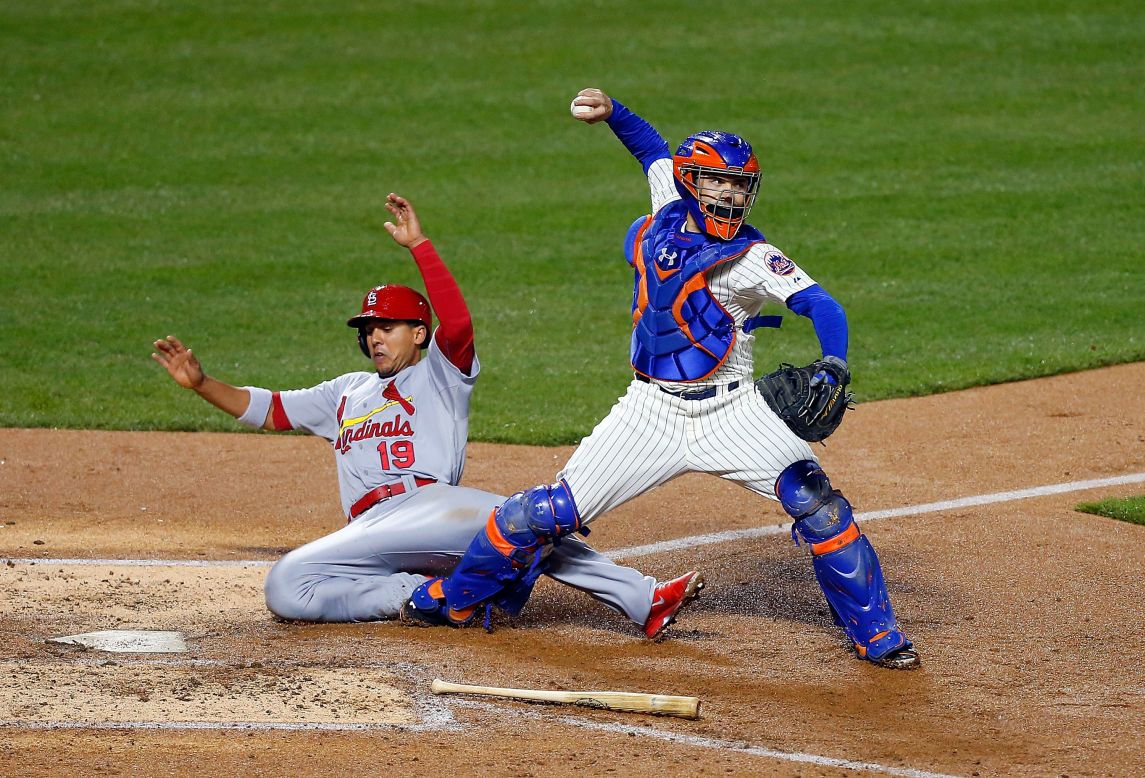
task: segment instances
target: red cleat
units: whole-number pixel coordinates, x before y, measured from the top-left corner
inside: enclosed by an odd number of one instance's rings
[[[683,607],[698,597],[700,590],[705,586],[703,576],[696,571],[692,571],[675,579],[660,583],[654,588],[652,608],[643,629],[646,637],[654,640],[662,636],[667,627],[672,624]]]

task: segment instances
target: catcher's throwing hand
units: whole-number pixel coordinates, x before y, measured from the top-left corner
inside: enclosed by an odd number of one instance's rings
[[[153,344],[156,349],[151,355],[153,359],[163,366],[175,381],[182,387],[193,390],[201,386],[206,378],[200,363],[191,350],[183,345],[181,341],[174,336],[169,335],[166,339],[158,340]]]
[[[611,98],[598,88],[588,88],[580,91],[571,104],[575,107],[588,107],[588,111],[578,111],[573,114],[574,118],[588,124],[594,124],[608,119],[614,110]]]
[[[837,429],[853,396],[845,390],[850,381],[850,375],[845,361],[837,357],[827,356],[800,369],[786,363],[775,371],[758,379],[755,386],[769,406],[792,431],[801,438],[810,442],[822,441]]]
[[[387,197],[386,208],[394,217],[394,222],[385,222],[384,227],[398,244],[411,249],[415,247],[426,240],[421,228],[420,222],[412,206],[408,200],[391,192]]]

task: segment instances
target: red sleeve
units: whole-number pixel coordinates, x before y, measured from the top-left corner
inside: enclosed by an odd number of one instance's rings
[[[293,426],[288,417],[283,406],[279,392],[272,392],[271,414],[273,426],[276,431],[283,431],[292,430]]]
[[[474,357],[474,333],[470,313],[457,283],[429,240],[410,250],[425,284],[430,303],[439,320],[439,326],[435,334],[438,346],[451,363],[467,375],[471,369]]]

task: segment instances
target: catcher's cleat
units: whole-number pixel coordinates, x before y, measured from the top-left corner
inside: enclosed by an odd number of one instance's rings
[[[920,665],[920,661],[918,653],[913,647],[909,645],[892,652],[878,660],[871,660],[874,664],[891,669],[906,670],[910,670],[917,669]]]
[[[683,607],[697,598],[705,584],[702,575],[696,571],[692,571],[675,579],[658,584],[654,589],[652,607],[644,627],[645,637],[654,640],[662,636],[665,630],[672,624]]]
[[[430,580],[418,587],[404,604],[399,612],[399,619],[403,624],[422,627],[440,626],[461,627],[468,623],[475,616],[476,608],[472,607],[461,610],[449,609],[442,586],[444,580],[439,577]]]

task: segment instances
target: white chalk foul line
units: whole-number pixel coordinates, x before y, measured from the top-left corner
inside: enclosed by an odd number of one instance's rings
[[[1120,476],[1047,485],[1020,490],[973,496],[944,501],[854,514],[858,521],[868,521],[938,512],[1099,488],[1145,482],[1145,473],[1135,473]],[[650,544],[607,550],[608,555],[617,558],[631,558],[738,540],[790,533],[791,523],[689,536]],[[275,561],[261,560],[190,560],[168,559],[93,559],[71,558],[7,558],[10,564],[167,567],[239,568],[272,566]]]
[[[59,730],[108,730],[217,731],[221,730],[315,732],[353,732],[387,730],[420,731],[462,731],[463,727],[454,719],[450,705],[437,696],[418,691],[412,695],[420,710],[421,722],[396,724],[382,723],[206,721],[131,721],[109,722],[66,720],[16,720],[0,721],[0,729]],[[500,717],[508,714],[536,720],[558,721],[562,724],[609,733],[656,739],[692,747],[735,752],[751,756],[911,778],[956,778],[945,774],[798,752],[788,752],[721,739],[685,734],[659,728],[605,722],[471,700],[453,699],[451,705],[488,711]],[[217,660],[150,659],[116,659],[116,665],[184,667],[188,666],[245,667]],[[421,680],[415,685],[419,688],[426,686],[424,668],[410,663],[367,663],[364,668],[386,668],[402,677]],[[303,669],[319,666],[315,662],[270,661],[264,666]],[[78,655],[72,663],[83,666],[103,665],[104,661]],[[18,659],[8,663],[31,666],[36,663]]]
[[[454,705],[484,709],[503,716],[507,711],[518,716],[536,719],[554,719],[563,724],[605,732],[657,739],[693,747],[711,749],[723,752],[732,751],[749,755],[786,761],[878,773],[906,778],[957,778],[950,775],[907,768],[901,768],[874,763],[828,757],[807,753],[782,751],[714,738],[684,734],[652,727],[628,725],[589,720],[566,716],[548,716],[532,711],[480,702],[455,699]]]
[[[1019,490],[967,497],[944,501],[854,514],[857,521],[869,521],[959,509],[1111,486],[1145,482],[1145,472],[1114,477],[1049,485]],[[616,558],[630,558],[724,542],[790,533],[792,524],[782,524],[692,536],[650,544],[610,550],[609,555]]]
[[[274,564],[274,560],[196,560],[174,559],[120,559],[98,558],[10,558],[3,560],[14,564],[45,565],[67,565],[133,567],[179,567],[224,568],[270,567]]]
[[[417,732],[427,731],[462,731],[463,727],[453,717],[450,706],[437,696],[415,692],[412,696],[419,708],[421,722],[396,724],[382,723],[208,721],[131,721],[109,722],[62,720],[29,721],[21,720],[0,721],[0,729],[57,730],[114,730],[213,731],[228,730],[251,731],[330,732],[394,730]],[[489,711],[499,716],[507,714],[538,720],[556,720],[563,724],[610,733],[657,739],[687,746],[723,751],[733,751],[752,756],[912,778],[955,778],[944,774],[798,752],[788,752],[736,742],[680,733],[663,729],[590,720],[483,702],[454,699],[452,705]],[[217,660],[151,659],[118,659],[116,665],[185,667],[189,666],[244,667]],[[385,668],[409,678],[425,677],[424,669],[408,663],[368,663],[365,668]],[[266,663],[267,667],[307,669],[318,665],[314,663],[279,661]],[[79,656],[73,664],[91,666],[102,665],[102,661]],[[10,664],[29,665],[37,663],[17,660]]]
[[[534,712],[515,710],[486,703],[454,701],[455,705],[486,710],[502,716],[507,712],[521,717],[537,719],[554,719],[563,724],[593,730],[662,740],[688,746],[723,751],[732,751],[753,756],[910,778],[957,778],[951,775],[798,752],[787,752],[725,740],[684,734],[653,728],[584,720],[566,716],[543,716]],[[0,729],[60,730],[65,729],[100,730],[180,730],[213,731],[223,730],[315,732],[343,732],[389,730],[422,731],[460,730],[450,714],[428,716],[421,724],[381,724],[262,722],[145,721],[123,722],[91,722],[60,720],[32,721],[0,721]]]

